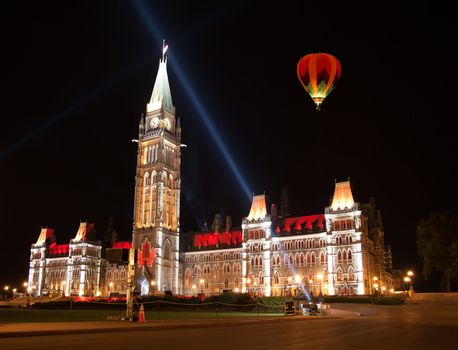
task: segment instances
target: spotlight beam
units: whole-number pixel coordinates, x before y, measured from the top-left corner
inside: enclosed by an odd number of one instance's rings
[[[235,161],[212,120],[211,115],[207,112],[191,83],[182,69],[178,61],[173,55],[169,54],[171,65],[189,98],[191,103],[197,112],[197,114],[207,129],[212,139],[221,153],[245,194],[248,201],[252,200],[252,194],[247,183]],[[135,0],[134,2],[135,8],[143,21],[154,41],[161,42],[160,31],[150,12],[142,0]]]

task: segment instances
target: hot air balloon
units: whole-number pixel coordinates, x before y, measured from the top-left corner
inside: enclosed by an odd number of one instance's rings
[[[320,110],[321,104],[333,89],[341,75],[341,66],[339,61],[332,55],[325,53],[313,53],[306,55],[299,60],[297,67],[297,73],[299,80],[305,89],[312,98],[316,105],[316,110]]]

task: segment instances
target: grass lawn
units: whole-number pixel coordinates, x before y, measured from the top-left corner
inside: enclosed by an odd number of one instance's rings
[[[119,315],[124,316],[125,312],[116,310],[50,310],[28,309],[0,309],[0,323],[14,323],[37,322],[66,322],[89,321],[105,321],[107,316]],[[200,312],[190,311],[145,311],[145,319],[148,321],[162,319],[193,319],[239,317],[258,317],[257,312],[212,312],[204,311]],[[259,313],[259,317],[271,316],[283,316],[283,313]]]

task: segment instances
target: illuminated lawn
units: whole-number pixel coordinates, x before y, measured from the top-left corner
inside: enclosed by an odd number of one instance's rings
[[[15,323],[38,322],[66,322],[89,321],[105,321],[108,316],[113,316],[117,315],[124,316],[124,312],[113,310],[47,310],[25,309],[0,309],[0,323]],[[213,318],[250,317],[262,317],[283,316],[283,313],[266,313],[246,312],[214,312],[205,311],[201,312],[187,311],[156,311],[146,311],[145,314],[146,321],[162,319],[196,319]]]

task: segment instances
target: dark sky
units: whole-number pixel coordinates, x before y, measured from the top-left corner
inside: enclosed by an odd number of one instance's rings
[[[373,196],[383,214],[386,244],[391,244],[395,267],[421,269],[414,234],[417,222],[433,211],[456,208],[456,139],[454,126],[456,89],[456,22],[451,10],[435,2],[411,2],[416,5],[401,7],[395,2],[380,2],[379,6],[355,2],[325,3],[233,1],[220,2],[144,1],[33,2],[19,2],[3,10],[2,136],[0,140],[0,232],[5,246],[0,257],[0,282],[17,283],[27,277],[30,245],[36,241],[42,225],[54,226],[59,243],[67,243],[75,234],[81,219],[93,221],[101,239],[111,215],[121,240],[131,239],[136,146],[139,119],[151,94],[164,37],[169,45],[170,57],[168,68],[173,100],[183,128],[182,178],[181,232],[196,230],[216,213],[232,215],[236,224],[248,214],[250,202],[212,138],[184,84],[185,79],[220,135],[252,192],[266,192],[277,204],[282,186],[288,189],[292,215],[322,214],[333,192],[334,180],[352,179],[355,198],[363,203]],[[342,77],[318,114],[296,77],[296,64],[303,55],[314,52],[329,52],[342,63]],[[436,288],[435,279],[426,283],[418,276],[418,288]]]

